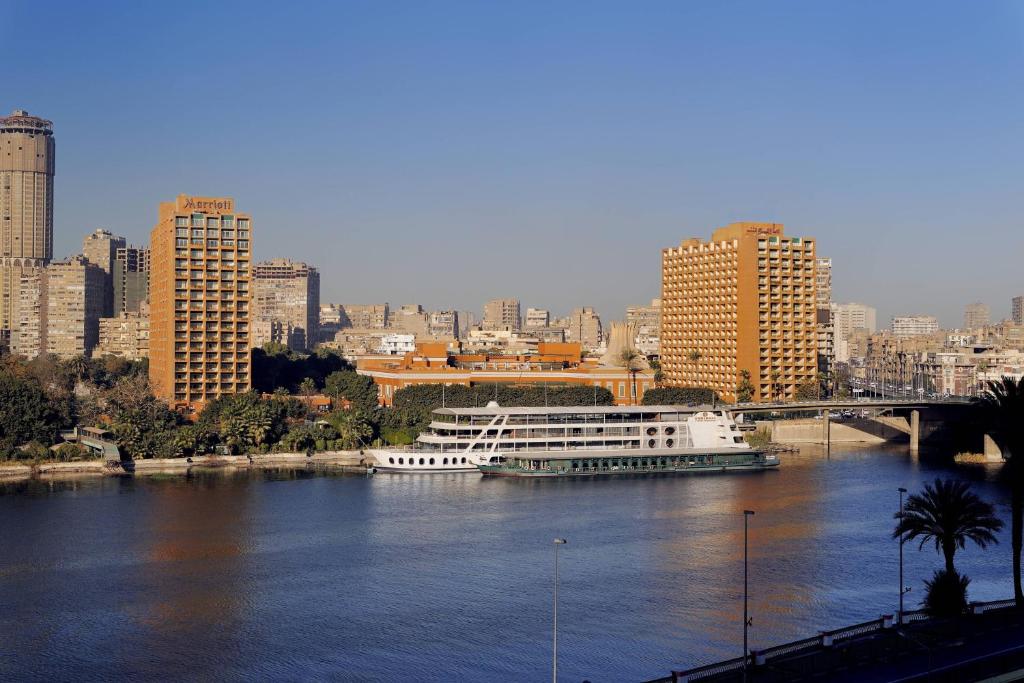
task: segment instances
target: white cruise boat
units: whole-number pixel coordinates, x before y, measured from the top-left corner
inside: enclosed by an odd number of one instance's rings
[[[437,472],[480,471],[487,475],[516,476],[571,476],[621,474],[704,472],[735,470],[761,470],[779,465],[777,456],[750,448],[727,410],[705,406],[500,407],[493,402],[485,408],[441,408],[434,411],[429,429],[420,435],[412,447],[369,450],[377,463],[376,469],[383,472]]]

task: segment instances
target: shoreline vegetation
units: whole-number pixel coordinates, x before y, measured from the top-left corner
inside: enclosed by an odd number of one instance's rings
[[[309,455],[305,453],[277,453],[227,456],[221,455],[196,456],[191,458],[155,458],[139,460],[121,465],[108,463],[101,460],[91,460],[70,462],[48,461],[33,463],[0,462],[0,484],[17,482],[32,478],[43,479],[89,476],[185,476],[193,470],[287,469],[304,469],[311,468],[349,474],[365,474],[368,470],[368,457],[357,450],[322,452]]]

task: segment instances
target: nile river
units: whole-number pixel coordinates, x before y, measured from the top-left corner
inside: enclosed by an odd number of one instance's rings
[[[558,480],[485,479],[473,474],[344,476],[288,472],[217,472],[170,479],[91,478],[62,483],[0,484],[0,680],[102,680],[127,677],[170,680],[537,681],[550,677],[553,538],[561,535],[559,607],[559,675],[564,682],[642,680],[680,668],[741,654],[742,509],[756,510],[750,526],[751,646],[765,646],[893,612],[898,599],[897,544],[889,537],[900,484],[914,491],[938,474],[968,479],[1006,517],[1008,497],[992,469],[946,465],[893,448],[786,454],[778,472],[662,478]],[[997,548],[958,552],[956,565],[972,577],[971,599],[996,599],[1011,596],[1009,539],[1005,531]],[[933,547],[905,546],[909,609],[923,597],[922,580],[942,564]]]

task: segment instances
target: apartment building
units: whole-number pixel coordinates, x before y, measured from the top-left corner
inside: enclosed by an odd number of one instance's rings
[[[160,203],[158,222],[151,232],[150,379],[155,395],[171,405],[197,407],[218,396],[245,391],[250,388],[250,342],[251,258],[253,231],[251,215],[237,212],[233,199],[179,195],[175,201]]]
[[[41,349],[60,358],[67,359],[82,355],[89,356],[99,341],[99,323],[106,301],[107,274],[99,267],[82,256],[77,256],[58,262],[53,262],[46,267],[44,275],[47,284],[43,290],[46,310],[45,339],[41,339]]]
[[[831,304],[834,335],[835,361],[845,363],[853,357],[859,357],[852,353],[851,341],[855,331],[862,331],[870,335],[876,331],[876,311],[873,307],[858,303]]]
[[[1011,299],[1011,316],[1012,322],[1018,325],[1024,324],[1024,296],[1016,296]]]
[[[523,326],[527,328],[548,327],[551,321],[550,311],[546,309],[531,308],[527,308]]]
[[[149,248],[127,246],[117,248],[112,267],[114,314],[138,313],[148,301],[149,291]]]
[[[568,318],[565,336],[567,343],[579,343],[584,350],[595,350],[600,347],[603,339],[601,319],[592,307],[583,307],[572,310]]]
[[[98,357],[109,355],[117,356],[128,360],[138,360],[149,357],[149,345],[150,325],[148,310],[141,312],[133,312],[125,313],[109,318],[101,318],[99,322],[99,342],[92,355]]]
[[[251,338],[253,347],[260,347],[269,342],[281,343],[296,351],[312,348],[318,340],[320,304],[320,276],[315,268],[304,263],[282,258],[277,258],[255,264],[252,273],[252,331]]]
[[[665,383],[672,386],[712,388],[726,400],[735,400],[741,371],[750,372],[754,401],[793,399],[799,386],[814,381],[817,373],[816,276],[815,240],[785,236],[783,224],[744,222],[732,224],[714,231],[709,242],[694,238],[663,250],[661,364]]]
[[[939,327],[937,319],[933,316],[921,315],[912,315],[908,316],[893,316],[891,324],[891,329],[894,336],[899,338],[903,338],[916,336],[929,335],[938,331]]]
[[[976,302],[966,305],[964,315],[964,326],[965,330],[978,330],[989,325],[991,321],[990,316],[990,308],[985,304],[980,302]]]
[[[518,331],[521,327],[521,311],[519,299],[496,299],[487,302],[484,307],[482,326],[483,330],[497,330]]]
[[[458,339],[461,337],[460,328],[460,321],[458,311],[454,310],[442,310],[429,313],[428,330],[428,335],[434,338],[449,339]]]
[[[636,330],[636,335],[634,342],[637,349],[642,353],[649,356],[660,354],[661,303],[661,299],[652,299],[650,305],[644,306],[631,306],[626,309],[626,322]]]

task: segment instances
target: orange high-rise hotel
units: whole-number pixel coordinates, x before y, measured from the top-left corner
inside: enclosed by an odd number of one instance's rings
[[[175,201],[160,203],[158,223],[151,232],[150,315],[150,345],[149,376],[155,396],[176,407],[199,407],[217,396],[247,391],[251,385],[251,368],[249,335],[250,265],[252,238],[251,215],[236,213],[233,199],[179,195]]]
[[[792,400],[799,385],[817,381],[816,271],[814,239],[784,236],[782,224],[741,222],[715,230],[709,242],[693,239],[684,240],[679,247],[663,249],[662,294],[661,367],[666,386],[713,388],[725,400],[735,402],[741,371],[749,370],[754,401]]]

